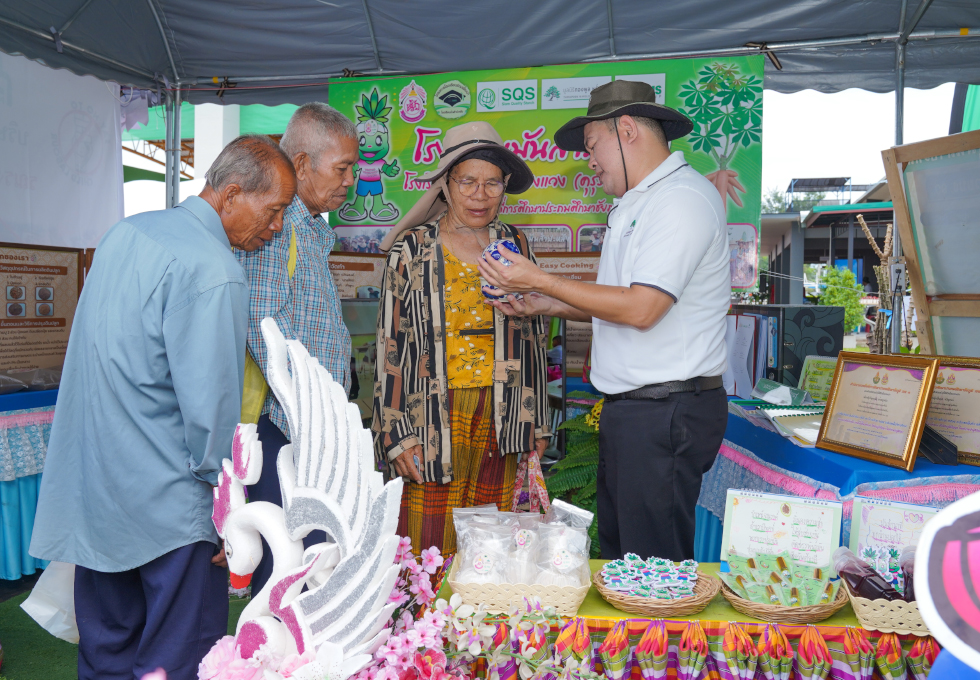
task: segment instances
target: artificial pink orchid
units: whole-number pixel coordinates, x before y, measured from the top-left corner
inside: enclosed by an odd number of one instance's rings
[[[442,557],[438,548],[433,546],[427,549],[426,549],[421,552],[421,566],[428,574],[435,574],[438,569],[444,564],[444,558]]]

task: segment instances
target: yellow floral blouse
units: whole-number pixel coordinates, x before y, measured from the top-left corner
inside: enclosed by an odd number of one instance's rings
[[[477,267],[460,261],[443,246],[445,262],[445,318],[448,386],[452,389],[492,387],[493,355],[493,308],[487,304],[481,290],[480,276]]]

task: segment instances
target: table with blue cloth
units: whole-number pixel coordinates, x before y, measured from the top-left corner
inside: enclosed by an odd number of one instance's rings
[[[0,580],[16,580],[45,566],[44,562],[31,557],[28,552],[33,529],[39,489],[58,390],[47,390],[0,395]]]
[[[920,455],[912,472],[819,448],[805,448],[777,433],[758,426],[731,410],[729,414],[723,447],[710,471],[705,474],[696,511],[695,556],[698,561],[714,562],[720,559],[725,499],[728,488],[747,489],[772,493],[819,497],[845,501],[845,515],[841,542],[847,545],[850,529],[850,502],[855,495],[874,495],[900,501],[943,507],[974,490],[980,490],[980,468],[966,465],[948,466],[934,464]]]

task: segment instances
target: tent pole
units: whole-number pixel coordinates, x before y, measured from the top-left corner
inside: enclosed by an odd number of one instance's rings
[[[181,114],[180,89],[176,88],[173,94],[172,101],[173,110],[172,139],[169,148],[168,160],[170,183],[168,187],[168,208],[175,208],[180,203],[180,165],[182,156],[181,135]]]
[[[606,3],[607,14],[609,50],[611,57],[616,57],[616,52],[613,18],[613,13],[612,0],[607,0]]]
[[[370,36],[376,65],[380,72],[382,69],[382,65],[375,33],[367,2],[367,0],[362,0],[362,3],[366,21]]]
[[[175,63],[168,39],[158,12],[153,0],[146,0],[149,6],[156,22],[162,40],[164,44],[171,69],[175,85],[179,86],[179,74],[176,68]]]
[[[170,162],[170,153],[173,135],[172,130],[174,117],[173,102],[173,94],[169,91],[165,91],[164,111],[165,121],[164,156],[165,182],[165,208],[172,207],[170,200],[170,190],[172,183],[172,166]]]
[[[645,53],[618,55],[614,58],[604,56],[585,59],[574,63],[590,63],[614,61],[643,60],[724,56],[756,55],[769,52],[792,51],[812,48],[859,45],[866,43],[897,42],[902,34],[898,32],[845,36],[834,38],[767,43],[762,47],[750,47],[746,46],[688,51]],[[924,40],[946,38],[973,38],[980,37],[980,28],[966,27],[954,29],[932,29],[909,32],[908,40]]]
[[[91,5],[94,0],[86,0],[75,12],[62,26],[57,32],[59,36],[63,35],[79,16]]]
[[[150,80],[155,80],[155,76],[147,71],[128,65],[77,45],[69,41],[61,40],[62,47],[85,55],[102,62],[106,63],[133,74],[141,76]],[[0,16],[0,24],[6,25],[55,44],[56,40],[53,34],[34,29],[19,23]]]

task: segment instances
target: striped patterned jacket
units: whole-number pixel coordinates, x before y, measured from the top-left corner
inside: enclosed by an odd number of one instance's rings
[[[378,463],[386,463],[419,443],[424,450],[419,470],[424,480],[447,483],[453,479],[446,359],[444,310],[445,270],[441,239],[437,221],[406,231],[387,255],[377,329],[377,357],[372,428],[375,439],[375,452]],[[494,335],[493,393],[495,429],[501,454],[514,454],[534,450],[534,439],[549,435],[546,387],[546,330],[542,316],[508,317],[495,310]],[[526,237],[520,230],[495,219],[489,226],[491,240],[505,238],[515,242],[523,254],[533,259]]]

